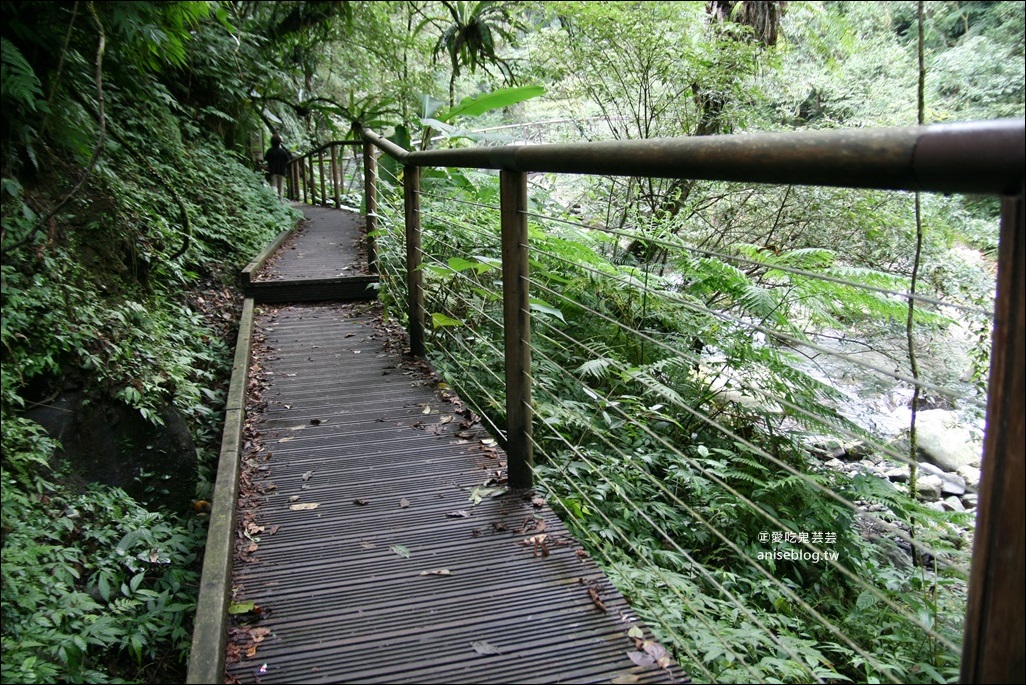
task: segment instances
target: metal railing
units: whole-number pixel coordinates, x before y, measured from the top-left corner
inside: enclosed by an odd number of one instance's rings
[[[510,486],[531,487],[535,441],[532,434],[531,325],[527,174],[536,172],[746,182],[892,190],[1001,195],[1002,201],[996,300],[982,472],[961,670],[963,682],[992,682],[1021,679],[1023,666],[1023,541],[1026,536],[1023,511],[1024,456],[1024,259],[1023,186],[1026,136],[1022,119],[895,129],[762,134],[551,145],[536,145],[408,152],[372,131],[363,130],[368,230],[377,223],[374,146],[403,164],[406,301],[411,352],[425,355],[424,275],[421,230],[421,168],[430,167],[497,169],[500,173],[500,208],[506,425],[505,432]]]

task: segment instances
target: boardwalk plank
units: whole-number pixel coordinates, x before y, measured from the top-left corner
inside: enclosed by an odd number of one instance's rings
[[[504,475],[506,456],[473,414],[419,362],[402,357],[374,305],[323,303],[327,299],[348,299],[367,279],[358,240],[358,216],[334,210],[303,207],[310,221],[263,264],[249,266],[243,286],[259,302],[294,302],[287,306],[263,306],[256,315],[247,420],[251,427],[242,459],[247,490],[240,495],[232,589],[234,603],[253,602],[258,611],[232,617],[226,674],[233,683],[509,683],[680,682],[681,672],[635,666],[626,654],[636,646],[626,631],[637,622],[629,605],[573,539],[555,514],[524,492],[472,499],[474,490]],[[596,607],[588,588],[599,591],[606,611]],[[528,539],[545,535],[545,554]],[[315,509],[293,510],[298,504],[317,504]]]

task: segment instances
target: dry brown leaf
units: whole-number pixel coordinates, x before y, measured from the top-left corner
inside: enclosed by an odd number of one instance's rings
[[[294,511],[299,511],[316,509],[319,505],[319,503],[301,503],[297,504],[290,504],[289,508]]]
[[[639,651],[628,651],[627,655],[637,666],[646,667],[654,664],[655,660],[649,655]]]
[[[399,504],[401,508],[407,508],[411,505],[410,501],[405,498],[402,498]]]
[[[418,575],[425,576],[431,575],[444,576],[449,576],[453,575],[451,571],[447,569],[439,569],[437,570],[423,571]]]
[[[267,627],[255,627],[250,630],[250,636],[254,643],[261,643],[271,632],[271,629]]]

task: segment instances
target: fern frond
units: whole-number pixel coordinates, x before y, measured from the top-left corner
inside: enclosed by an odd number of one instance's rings
[[[4,101],[12,103],[16,106],[22,106],[34,111],[45,110],[45,103],[41,101],[43,96],[41,84],[33,69],[17,47],[6,38],[0,38],[0,47],[2,47],[2,57],[0,57],[0,92]]]

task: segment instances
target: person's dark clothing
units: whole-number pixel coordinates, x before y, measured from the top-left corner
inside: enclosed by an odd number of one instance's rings
[[[267,164],[267,170],[269,174],[283,176],[287,175],[287,165],[291,158],[290,154],[284,146],[280,144],[273,145],[266,153],[264,157]]]

